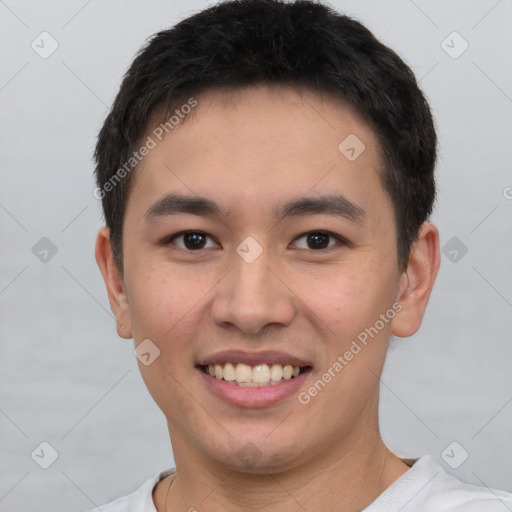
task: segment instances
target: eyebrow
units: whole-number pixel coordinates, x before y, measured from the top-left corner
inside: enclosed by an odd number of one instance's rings
[[[354,222],[361,222],[366,215],[365,210],[360,206],[343,195],[339,194],[329,194],[320,196],[304,197],[293,200],[282,205],[273,212],[278,221],[288,217],[306,215],[325,214],[339,216]],[[155,220],[172,215],[187,214],[215,217],[228,217],[230,212],[218,203],[208,198],[200,196],[191,196],[175,194],[167,194],[148,209],[144,216],[148,220]]]

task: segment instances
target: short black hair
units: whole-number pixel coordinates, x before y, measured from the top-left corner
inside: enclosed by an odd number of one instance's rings
[[[356,109],[374,131],[380,147],[383,165],[381,180],[393,203],[397,233],[397,256],[400,268],[406,267],[412,243],[417,239],[420,226],[431,214],[436,194],[434,175],[437,146],[437,138],[430,108],[411,70],[397,54],[382,43],[361,23],[319,2],[311,0],[230,0],[209,7],[181,21],[173,27],[155,34],[139,52],[125,75],[116,98],[99,134],[95,152],[97,192],[101,198],[106,223],[110,231],[116,265],[123,271],[122,234],[124,214],[133,174],[126,165],[146,133],[150,116],[161,107],[168,114],[200,93],[213,89],[233,90],[259,84],[283,85],[334,94]]]

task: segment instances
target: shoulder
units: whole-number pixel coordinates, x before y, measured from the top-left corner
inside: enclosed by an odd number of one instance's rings
[[[171,474],[175,472],[175,468],[167,468],[159,472],[151,478],[147,480],[136,490],[132,493],[114,500],[106,504],[87,511],[88,512],[156,512],[152,497],[153,489],[158,482]]]
[[[432,481],[432,486],[429,492],[428,503],[428,511],[449,512],[506,512],[512,509],[512,494],[504,491],[476,485],[465,483],[453,476],[448,474],[439,464],[432,460],[431,465],[437,469],[437,475]]]
[[[405,512],[512,512],[512,494],[507,492],[465,483],[445,471],[443,467],[427,455],[415,460],[410,470],[400,477],[369,506],[363,512],[393,512],[397,510]]]

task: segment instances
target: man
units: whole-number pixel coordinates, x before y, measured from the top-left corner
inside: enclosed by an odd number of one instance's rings
[[[100,135],[96,150],[97,197],[101,197],[107,226],[100,230],[95,251],[121,338],[134,338],[142,378],[167,420],[176,466],[158,473],[134,493],[100,508],[105,512],[136,511],[362,511],[505,511],[512,506],[511,495],[465,484],[450,476],[429,456],[406,460],[391,452],[381,439],[378,421],[379,382],[391,335],[407,337],[418,331],[439,268],[439,234],[429,219],[435,197],[436,134],[429,107],[408,66],[359,23],[318,3],[306,1],[242,0],[215,5],[156,35],[138,55],[126,75]]]

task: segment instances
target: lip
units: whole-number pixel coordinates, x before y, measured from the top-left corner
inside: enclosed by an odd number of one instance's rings
[[[289,364],[293,366],[301,366],[299,367],[313,366],[311,362],[299,358],[287,353],[279,351],[269,351],[249,352],[237,350],[225,350],[205,357],[198,362],[198,366],[204,366],[216,364],[224,364],[228,362],[233,364],[240,363],[246,364],[252,366],[259,364]]]
[[[311,373],[313,366],[311,362],[288,353],[281,351],[269,350],[254,352],[250,352],[239,350],[223,350],[200,359],[196,367],[202,381],[210,393],[232,405],[247,408],[261,408],[270,406],[296,393]],[[228,362],[234,364],[241,363],[253,366],[260,364],[288,364],[294,366],[307,367],[305,371],[296,377],[278,384],[261,387],[247,387],[234,385],[211,376],[203,371],[201,367],[217,364],[224,364]]]
[[[245,408],[261,408],[268,407],[277,403],[292,395],[296,395],[299,389],[309,377],[312,372],[312,368],[308,367],[305,371],[296,377],[278,384],[261,387],[247,387],[230,384],[207,374],[199,367],[196,370],[209,392],[226,402],[232,405]],[[298,364],[295,366],[307,366]],[[243,362],[238,359],[237,362]]]

